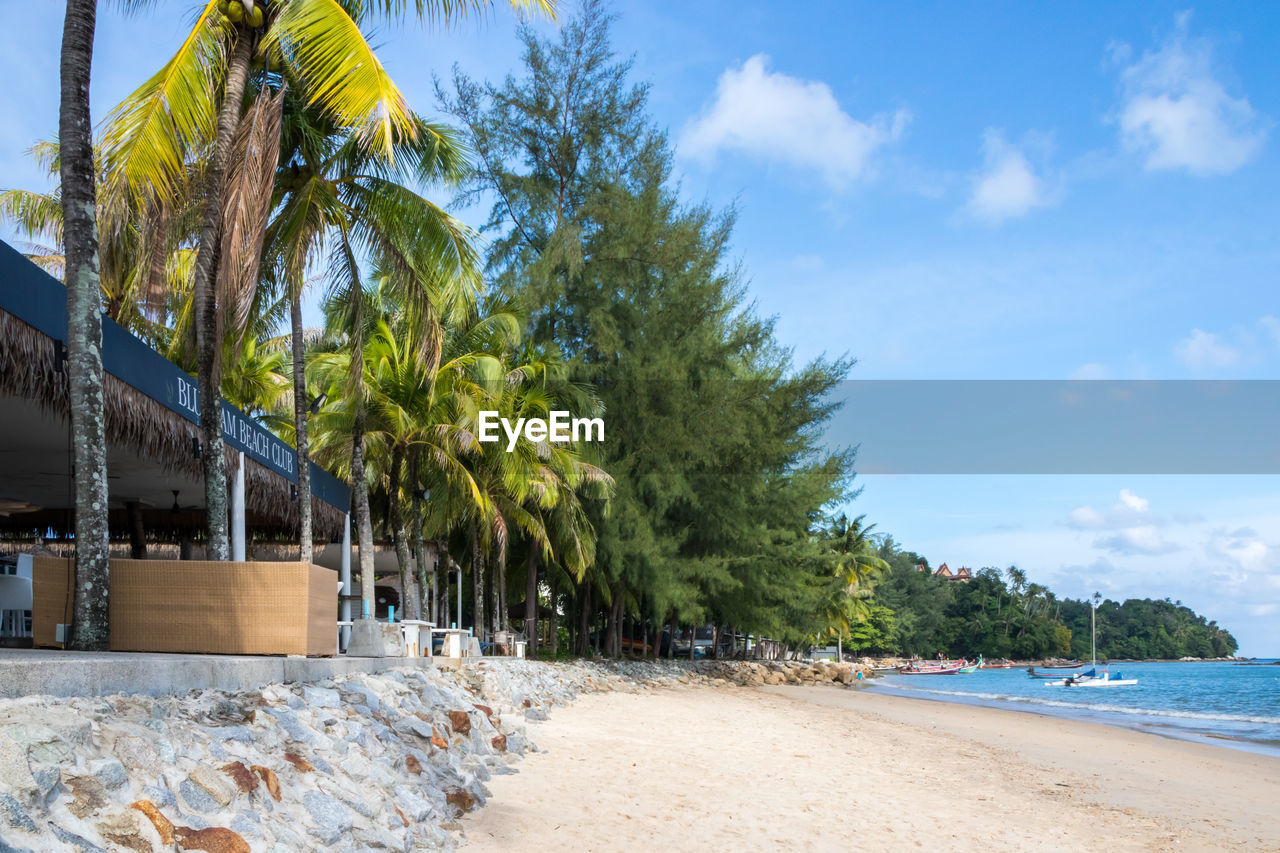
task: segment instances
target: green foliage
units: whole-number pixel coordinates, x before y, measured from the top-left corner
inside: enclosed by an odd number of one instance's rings
[[[1102,601],[1097,612],[1097,653],[1099,658],[1170,659],[1185,657],[1219,657],[1233,655],[1239,646],[1229,632],[1177,602],[1168,600],[1128,599],[1123,604],[1109,600]],[[1072,655],[1086,659],[1090,653],[1090,607],[1087,601],[1066,600],[1062,604],[1062,621],[1070,629]]]
[[[609,602],[621,601],[626,612],[659,623],[709,621],[796,642],[823,631],[833,569],[820,535],[821,509],[845,495],[851,457],[819,451],[820,431],[832,410],[824,397],[846,373],[850,362],[820,360],[798,368],[774,339],[772,323],[753,314],[737,267],[728,254],[734,213],[681,202],[671,179],[671,150],[664,135],[648,123],[645,86],[629,83],[630,62],[616,60],[609,46],[609,19],[596,2],[587,2],[551,42],[525,27],[524,73],[499,85],[478,83],[457,72],[439,96],[466,129],[481,166],[461,201],[496,199],[488,222],[490,274],[528,311],[530,340],[565,353],[573,379],[593,385],[605,411],[606,437],[600,462],[618,484],[609,512],[591,512],[598,537],[595,569],[587,578]]]
[[[899,655],[930,657],[940,652],[948,656],[1031,659],[1059,656],[1087,659],[1091,656],[1089,602],[1057,599],[1053,592],[1028,580],[1025,572],[1013,565],[1003,572],[993,568],[980,569],[967,583],[934,577],[927,561],[886,538],[880,543],[879,554],[890,567],[874,588],[874,605],[891,609],[894,619],[890,642],[879,648]],[[1230,634],[1189,609],[1168,601],[1130,600],[1121,605],[1108,600],[1098,610],[1098,658],[1144,658],[1215,657],[1233,654],[1238,645]]]

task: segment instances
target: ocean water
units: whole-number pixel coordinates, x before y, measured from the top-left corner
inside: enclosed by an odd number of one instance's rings
[[[1224,662],[1112,663],[1110,671],[1139,681],[1138,685],[1096,689],[1046,686],[1044,680],[1029,678],[1025,669],[981,670],[971,674],[928,676],[887,676],[874,680],[869,689],[903,696],[1002,708],[1109,724],[1280,756],[1280,665],[1247,666]]]

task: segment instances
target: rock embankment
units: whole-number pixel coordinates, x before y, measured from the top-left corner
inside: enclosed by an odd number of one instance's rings
[[[459,842],[459,815],[484,803],[491,774],[513,772],[508,760],[532,749],[524,721],[545,719],[549,707],[570,701],[581,692],[618,691],[696,684],[850,683],[857,677],[854,665],[830,663],[650,662],[547,664],[513,661],[487,661],[461,670],[413,669],[354,675],[308,684],[273,685],[246,694],[209,691],[158,699],[132,695],[71,699],[35,697],[0,702],[0,852],[201,850],[210,853],[450,849]]]

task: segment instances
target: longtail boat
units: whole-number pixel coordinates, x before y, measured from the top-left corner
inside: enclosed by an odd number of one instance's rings
[[[919,668],[905,666],[897,668],[897,673],[903,675],[931,675],[954,674],[961,672],[961,667],[957,665],[952,666]]]

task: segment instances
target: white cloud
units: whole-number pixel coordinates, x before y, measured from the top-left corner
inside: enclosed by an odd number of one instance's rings
[[[1087,505],[1074,508],[1068,515],[1067,526],[1077,530],[1092,530],[1108,533],[1093,540],[1092,547],[1122,555],[1160,555],[1182,550],[1179,545],[1166,539],[1161,532],[1164,520],[1150,515],[1150,501],[1127,489],[1119,491],[1117,503],[1107,511],[1100,511]]]
[[[1035,208],[1046,206],[1051,200],[1047,183],[1036,172],[1021,149],[1007,142],[999,129],[988,129],[983,136],[984,167],[974,178],[972,194],[966,208],[972,217],[996,225],[1007,219],[1023,216]]]
[[[1170,553],[1180,550],[1179,546],[1165,539],[1155,525],[1140,525],[1122,529],[1111,535],[1094,539],[1093,546],[1116,554],[1127,555],[1157,555]]]
[[[1207,370],[1234,366],[1241,361],[1242,353],[1237,347],[1221,342],[1217,335],[1195,328],[1188,337],[1179,342],[1175,347],[1175,354],[1186,366],[1194,370]]]
[[[1148,500],[1137,495],[1128,489],[1121,489],[1119,494],[1117,503],[1106,511],[1100,511],[1087,505],[1074,508],[1068,515],[1067,523],[1069,527],[1079,530],[1121,530],[1129,527],[1160,523],[1149,516],[1150,505]]]
[[[1243,527],[1230,531],[1222,529],[1214,530],[1205,547],[1210,556],[1227,561],[1245,572],[1265,572],[1272,569],[1280,569],[1280,552],[1263,540],[1252,528]]]
[[[1106,527],[1106,520],[1102,513],[1089,506],[1082,506],[1074,509],[1069,513],[1068,525],[1076,529],[1094,529]]]
[[[1100,380],[1108,378],[1110,372],[1104,364],[1097,362],[1092,362],[1080,366],[1073,371],[1068,378],[1072,380]]]
[[[1245,96],[1232,97],[1215,75],[1210,44],[1187,36],[1188,14],[1178,15],[1174,34],[1153,51],[1149,51],[1121,72],[1122,101],[1117,115],[1125,147],[1143,156],[1147,170],[1183,170],[1198,175],[1233,173],[1251,160],[1261,148],[1271,123],[1256,112]],[[1124,45],[1112,49],[1113,58],[1127,62],[1131,51]]]
[[[762,159],[818,170],[830,185],[838,189],[869,174],[874,153],[900,137],[910,119],[910,112],[902,109],[892,114],[879,114],[863,122],[850,116],[841,107],[830,87],[821,81],[808,81],[769,70],[767,55],[757,53],[737,68],[729,67],[719,78],[715,101],[684,129],[679,145],[680,155],[709,162],[722,151],[737,151]]]
[[[1121,504],[1137,512],[1144,512],[1148,511],[1150,504],[1149,500],[1139,497],[1131,491],[1127,489],[1122,489],[1119,494]]]

